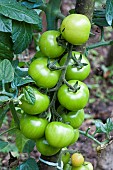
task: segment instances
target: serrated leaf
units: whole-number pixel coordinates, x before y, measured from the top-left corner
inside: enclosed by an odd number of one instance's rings
[[[8,144],[8,142],[3,142],[5,141],[0,140],[0,150],[1,150],[7,146]]]
[[[11,82],[14,78],[14,71],[10,61],[6,59],[5,59],[1,62],[0,63],[0,81],[3,81],[5,83]]]
[[[24,146],[23,151],[24,153],[28,153],[28,154],[33,151],[35,144],[36,143],[32,140],[28,140]]]
[[[0,103],[3,103],[9,101],[11,99],[7,96],[0,96]]]
[[[39,168],[36,162],[33,158],[30,158],[24,162],[15,169],[17,170],[39,170]]]
[[[21,22],[16,21],[14,22],[13,23],[12,38],[13,44],[14,42],[13,49],[15,54],[18,54],[23,52],[28,46],[31,42],[32,38],[32,28],[30,24],[23,22],[19,23]]]
[[[29,86],[25,87],[27,88],[23,88],[24,98],[24,100],[28,102],[28,103],[33,105],[34,104],[36,100],[33,88]]]
[[[34,10],[29,10],[24,6],[21,5],[21,3],[15,1],[13,2],[14,1],[4,0],[0,0],[0,13],[5,16],[15,20],[22,21],[24,21],[28,23],[34,24],[38,24],[39,26],[40,28],[41,26],[41,20],[37,14]]]
[[[16,145],[20,153],[21,152],[22,152],[25,144],[28,140],[21,132],[20,130],[16,130],[15,132],[16,138]]]
[[[2,15],[0,15],[0,31],[3,32],[11,32],[12,30],[12,20]]]
[[[111,26],[112,25],[113,17],[113,0],[107,0],[106,3],[106,17],[107,23]]]
[[[13,51],[12,46],[13,48],[12,40],[10,36],[11,36],[10,33],[8,33],[0,32],[0,59],[11,59],[9,60],[13,59],[14,55],[13,56]]]

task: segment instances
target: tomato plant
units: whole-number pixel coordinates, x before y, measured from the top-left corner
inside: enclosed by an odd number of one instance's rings
[[[23,135],[28,138],[31,139],[36,139],[40,138],[44,136],[46,125],[47,127],[48,121],[44,118],[39,118],[35,116],[27,115],[25,113],[25,116],[24,114],[20,120],[20,129]]]
[[[51,30],[44,32],[41,36],[39,42],[39,46],[41,51],[44,55],[49,57],[52,58],[56,58],[63,54],[63,53],[65,50],[62,46],[58,45],[57,41],[56,39],[60,36],[60,32],[55,30]]]
[[[49,144],[45,138],[44,137],[37,140],[36,141],[36,145],[37,149],[42,155],[46,156],[50,156],[54,155],[59,152],[60,149],[52,146],[50,145]]]
[[[89,20],[85,15],[79,14],[72,14],[68,16],[62,21],[61,28],[60,28],[62,36],[70,43],[76,45],[80,45],[84,43],[88,40],[90,32],[91,25]]]
[[[78,129],[74,129],[74,137],[71,142],[70,145],[72,145],[78,140],[79,136],[79,130]]]
[[[61,71],[60,73],[60,70],[50,70],[48,67],[48,58],[42,57],[44,58],[39,57],[41,58],[38,58],[31,63],[28,71],[29,75],[33,78],[36,83],[37,86],[46,88],[50,88],[54,87],[57,83],[59,79]],[[54,63],[54,60],[50,60],[50,62]],[[57,62],[55,65],[58,66],[59,66]]]
[[[81,166],[84,162],[84,158],[82,154],[78,153],[74,153],[73,155],[72,153],[71,160],[72,166],[77,167]]]
[[[87,167],[83,165],[82,165],[78,167],[73,167],[72,165],[72,170],[90,170],[88,169],[87,168]]]
[[[52,146],[60,148],[67,147],[71,142],[74,137],[74,132],[73,128],[69,125],[65,124],[64,123],[55,121],[56,122],[53,122],[49,123],[47,127],[46,126],[45,135],[46,139],[51,146],[52,144]],[[67,137],[68,135],[68,139]]]
[[[70,159],[70,153],[68,152],[64,153],[63,153],[61,158],[63,162],[64,165],[68,163]],[[62,151],[64,151],[68,148],[63,148]]]
[[[89,97],[89,91],[87,87],[83,82],[76,80],[72,80],[68,81],[69,84],[74,87],[74,86],[78,81],[78,85],[76,86],[80,87],[79,89],[74,91],[74,88],[73,90],[69,89],[69,87],[65,84],[60,87],[58,91],[58,99],[61,105],[65,107],[67,109],[73,111],[79,110],[84,108],[86,105],[88,101]]]
[[[70,59],[66,72],[66,79],[69,80],[78,80],[82,81],[87,78],[90,72],[90,64],[87,58],[83,55],[80,56],[80,53],[78,52],[73,51],[72,54],[73,58]],[[67,53],[66,55],[62,57],[60,61],[60,65],[63,65],[65,62],[67,57]]]
[[[45,94],[41,93],[37,88],[33,87],[32,88],[35,96],[35,100],[34,104],[32,104],[25,100],[24,97],[21,99],[21,104],[18,106],[22,107],[20,108],[23,109],[25,113],[27,113],[31,115],[34,115],[39,114],[45,111],[46,111],[46,110],[48,107],[50,102],[49,97]]]

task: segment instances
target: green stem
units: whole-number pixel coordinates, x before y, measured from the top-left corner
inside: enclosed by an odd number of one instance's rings
[[[5,95],[9,97],[13,97],[15,96],[11,93],[9,93],[5,91],[0,91],[0,95]]]
[[[103,46],[112,45],[113,44],[113,40],[109,41],[101,41],[91,45],[90,44],[87,48],[86,46],[86,50],[90,50],[95,48]]]
[[[11,128],[1,133],[0,136],[4,135],[4,134],[9,132],[15,129],[17,129],[17,127],[12,127],[14,128]]]
[[[91,139],[97,143],[99,145],[103,144],[100,142],[91,135],[84,131],[79,130],[80,134],[81,134]]]
[[[14,119],[15,123],[16,123],[18,128],[20,128],[20,123],[19,119],[17,115],[17,113],[15,109],[15,107],[13,101],[10,101],[9,106]]]

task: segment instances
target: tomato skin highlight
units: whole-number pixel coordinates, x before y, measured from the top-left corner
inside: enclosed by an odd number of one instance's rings
[[[20,129],[23,135],[27,138],[32,139],[36,139],[40,138],[44,136],[46,125],[47,127],[48,121],[46,119],[42,118],[38,118],[38,117],[25,114],[25,116],[24,114],[20,120]]]
[[[50,101],[49,97],[45,94],[40,93],[37,88],[33,87],[31,88],[33,88],[36,100],[34,104],[31,104],[26,101],[23,99],[21,99],[21,104],[19,106],[23,111],[24,109],[24,112],[28,114],[33,115],[39,114],[45,111],[46,111],[47,107],[48,108]]]
[[[70,91],[68,86],[65,84],[62,85],[59,89],[57,95],[59,102],[62,106],[71,111],[76,111],[82,109],[87,105],[89,97],[89,91],[87,86],[83,82],[76,80],[72,80],[68,81],[69,84],[73,86],[78,82],[78,86],[80,86],[80,89],[75,92]]]
[[[41,36],[39,42],[39,46],[42,53],[46,56],[50,58],[56,58],[63,54],[63,52],[66,50],[61,46],[59,46],[56,39],[60,34],[60,32],[55,30],[51,30],[44,32]]]
[[[84,63],[88,65],[84,66],[80,69],[79,69],[75,66],[73,66],[74,62],[74,60],[72,59],[70,59],[66,72],[66,80],[78,80],[82,81],[86,79],[88,76],[90,72],[90,64],[87,58],[83,55],[82,56],[81,63]],[[67,54],[65,55],[61,58],[60,63],[61,67],[65,62],[67,57]],[[78,60],[80,56],[80,53],[75,51],[72,51],[72,54],[74,57],[75,55]]]
[[[37,149],[42,155],[47,156],[52,156],[59,152],[60,149],[52,146],[50,145],[49,144],[45,138],[44,136],[43,138],[41,138],[36,141],[36,145]]]
[[[70,43],[74,45],[81,45],[83,44],[88,40],[90,32],[91,26],[91,24],[89,20],[85,15],[79,14],[71,14],[64,18],[64,20],[62,21],[60,30],[63,37],[65,39]]]
[[[59,79],[61,72],[60,70],[54,70],[54,71],[49,69],[47,66],[48,62],[48,58],[45,57],[41,58],[42,57],[38,58],[31,63],[28,71],[29,74],[33,79],[36,83],[37,86],[40,87],[49,88],[53,88],[57,83]],[[53,61],[51,58],[50,62],[54,62],[54,58]],[[57,66],[59,66],[58,62],[56,65]]]
[[[84,164],[84,165],[87,169],[88,170],[93,170],[93,165],[89,162],[85,161]]]
[[[47,126],[45,131],[45,135],[46,139],[50,145],[56,147],[60,148],[67,147],[71,142],[74,136],[74,132],[73,128],[69,125],[65,124],[64,123],[55,121],[56,122],[50,122]],[[68,135],[68,139],[67,137]]]

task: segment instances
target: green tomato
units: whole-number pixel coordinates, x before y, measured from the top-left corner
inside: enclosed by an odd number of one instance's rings
[[[83,165],[80,165],[82,166],[76,167],[75,168],[73,165],[71,170],[90,170],[88,169],[87,168],[87,167]]]
[[[78,140],[79,136],[79,130],[78,129],[74,129],[74,135],[75,133],[74,137],[71,142],[70,145],[72,145]]]
[[[81,110],[70,112],[66,114],[65,113],[61,114],[61,116],[64,122],[67,123],[68,123],[75,129],[79,128],[82,124],[84,120],[84,111],[82,108]]]
[[[41,138],[36,141],[36,145],[37,149],[42,155],[47,156],[52,156],[59,152],[60,149],[55,147],[51,146],[44,137],[42,138]]]
[[[73,167],[69,164],[65,164],[63,168],[63,170],[71,170],[72,168]]]
[[[61,46],[59,46],[56,39],[60,34],[60,32],[55,30],[51,30],[44,32],[41,36],[39,42],[39,46],[42,53],[46,56],[50,58],[56,58],[63,54],[63,52],[66,50]]]
[[[45,131],[45,135],[46,139],[50,145],[56,147],[60,148],[67,147],[71,142],[74,136],[74,132],[73,128],[69,125],[65,124],[61,122],[52,122],[48,124]]]
[[[78,92],[74,92],[71,90],[69,88],[66,84],[64,84],[59,88],[57,96],[58,96],[59,103],[64,107],[69,110],[74,111],[76,111],[84,108],[86,105],[88,101],[89,97],[89,91],[87,86],[83,82],[76,80],[71,80],[67,82],[72,86],[74,86],[78,81],[78,87],[81,87],[76,91]]]
[[[33,79],[35,81],[37,86],[46,88],[50,88],[54,87],[57,83],[59,79],[61,71],[60,70],[56,70],[54,71],[49,69],[47,65],[48,63],[48,58],[42,57],[44,58],[38,58],[31,63],[28,71],[29,74]],[[50,62],[54,62],[53,58],[52,60],[51,58]],[[57,64],[56,62],[56,66],[59,66],[58,62]]]
[[[74,62],[75,63],[73,59],[70,59],[66,72],[66,79],[69,80],[78,80],[82,81],[87,78],[90,72],[90,64],[87,58],[83,55],[82,54],[82,58],[80,62],[80,63],[84,63],[88,65],[83,66],[79,69],[78,67],[74,66]],[[61,58],[60,63],[61,66],[64,65],[65,62],[67,57],[67,54]],[[80,55],[80,53],[78,52],[73,51],[72,54],[75,59],[76,56],[76,59],[79,59]]]
[[[87,169],[88,170],[93,170],[93,166],[90,162],[86,162],[85,160],[84,165]]]
[[[21,100],[20,108],[26,113],[31,114],[29,115],[34,115],[39,114],[47,110],[48,107],[50,102],[49,97],[45,94],[41,94],[43,93],[39,92],[37,88],[33,87],[31,88],[33,89],[35,96],[36,100],[34,104],[31,104],[26,101],[26,99],[25,101],[23,97]]]
[[[60,31],[61,29],[61,33],[64,38],[65,39],[70,43],[76,45],[80,45],[84,43],[88,40],[90,32],[91,26],[89,19],[84,15],[80,14],[72,14],[66,17],[65,18],[62,23],[61,26]]]
[[[44,136],[45,129],[48,123],[48,121],[44,118],[39,118],[35,116],[27,115],[25,113],[25,116],[24,114],[20,120],[20,129],[22,133],[26,138],[33,139],[38,139]]]

